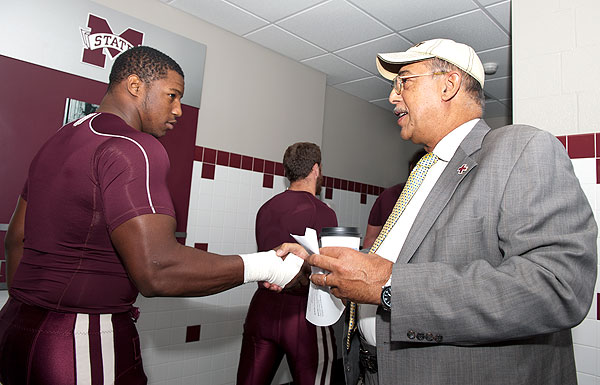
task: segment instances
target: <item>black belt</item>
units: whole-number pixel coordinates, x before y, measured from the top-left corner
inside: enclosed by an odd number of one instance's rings
[[[359,352],[359,359],[361,371],[367,371],[371,373],[377,373],[378,369],[377,362],[376,347],[365,344],[362,340]]]

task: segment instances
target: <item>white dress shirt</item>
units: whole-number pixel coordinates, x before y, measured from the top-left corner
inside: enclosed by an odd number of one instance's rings
[[[389,233],[376,252],[376,254],[395,263],[410,230],[423,204],[460,144],[480,119],[474,119],[463,124],[452,131],[443,138],[432,151],[439,159],[429,170],[420,186]],[[368,344],[376,346],[376,316],[377,306],[369,304],[358,304],[358,327],[361,334]],[[388,284],[392,281],[390,276]]]

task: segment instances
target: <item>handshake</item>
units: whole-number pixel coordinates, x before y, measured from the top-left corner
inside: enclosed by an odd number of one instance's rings
[[[298,275],[304,263],[304,259],[291,252],[287,253],[280,248],[277,251],[273,250],[249,254],[240,254],[244,264],[244,283],[265,281],[271,285],[275,285],[281,288],[285,287],[289,283]],[[296,253],[301,254],[300,252],[304,251],[304,257],[308,255],[304,250],[296,249]]]
[[[388,282],[392,272],[393,262],[374,254],[366,254],[354,249],[343,247],[325,247],[320,249],[317,254],[310,255],[303,247],[295,243],[284,243],[275,250],[250,254],[240,255],[244,264],[244,283],[255,281],[262,282],[264,287],[277,291],[294,281],[297,282],[307,275],[305,270],[301,271],[305,261],[309,265],[318,267],[330,273],[324,274],[314,274],[310,275],[310,281],[318,286],[326,286],[331,294],[343,300],[349,300],[359,303],[380,304],[381,288]],[[299,277],[298,281],[293,279]]]

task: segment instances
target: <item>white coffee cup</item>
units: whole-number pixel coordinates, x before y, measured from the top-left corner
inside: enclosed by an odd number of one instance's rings
[[[306,316],[307,320],[317,326],[328,326],[336,323],[344,311],[345,307],[342,301],[338,298],[332,295],[328,286],[320,286],[314,285],[311,281],[309,289],[309,295]],[[360,246],[360,233],[357,227],[326,227],[321,230],[321,247],[338,246],[352,248],[358,250]],[[330,272],[317,267],[312,266],[311,268],[312,274],[326,274]]]
[[[356,250],[360,248],[361,233],[357,227],[326,227],[321,230],[320,239],[321,237],[321,247],[337,246],[352,248]]]

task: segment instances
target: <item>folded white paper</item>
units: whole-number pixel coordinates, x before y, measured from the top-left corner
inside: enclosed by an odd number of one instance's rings
[[[315,285],[311,282],[309,288],[307,307],[306,314],[306,319],[313,324],[317,326],[328,326],[336,323],[344,311],[345,307],[342,301],[330,293],[329,287],[319,286]],[[304,236],[289,234],[311,254],[319,254],[319,246],[316,231],[311,228],[306,228]],[[312,266],[311,268],[312,274],[326,274],[328,272],[320,268]]]

